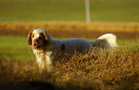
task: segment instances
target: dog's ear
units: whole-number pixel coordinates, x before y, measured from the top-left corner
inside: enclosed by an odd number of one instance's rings
[[[45,40],[50,41],[51,41],[52,37],[50,35],[47,31],[43,31],[43,34],[45,38]]]
[[[32,45],[32,34],[33,30],[29,32],[28,35],[28,44],[31,45]]]

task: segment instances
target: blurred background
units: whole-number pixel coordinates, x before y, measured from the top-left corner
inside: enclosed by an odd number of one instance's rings
[[[103,33],[112,32],[118,35],[119,38],[130,39],[134,39],[138,36],[139,28],[139,0],[88,0],[89,2],[90,19],[90,23],[86,24],[86,8],[85,1],[88,1],[86,0],[0,0],[0,35],[27,35],[28,31],[35,28],[43,28],[45,29],[49,32],[55,37],[74,37],[91,38],[95,38],[102,34]]]
[[[139,0],[4,0],[0,0],[0,42],[0,55],[0,59],[13,60],[35,60],[34,56],[32,55],[32,51],[30,47],[28,46],[27,41],[27,36],[29,31],[36,28],[43,28],[50,33],[51,36],[55,39],[79,38],[84,38],[89,40],[93,40],[97,38],[101,35],[107,33],[112,33],[116,35],[118,39],[118,44],[122,43],[126,44],[132,41],[134,42],[131,44],[138,42],[139,38]],[[90,16],[89,22],[86,21],[86,6],[88,6],[88,16]],[[88,5],[86,2],[88,1]],[[127,40],[129,41],[124,41]]]
[[[85,5],[85,1],[87,0],[0,0],[0,13],[1,11],[0,17],[0,21],[3,22],[7,21],[14,22],[30,22],[30,21],[34,22],[38,21],[49,22],[51,21],[56,22],[54,21],[61,22],[84,22],[86,21],[85,14],[86,16]],[[90,4],[90,10],[91,22],[138,22],[139,20],[139,11],[138,13],[139,7],[139,0],[89,0]]]

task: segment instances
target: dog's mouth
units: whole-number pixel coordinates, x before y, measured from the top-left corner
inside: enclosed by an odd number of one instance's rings
[[[34,49],[38,48],[38,44],[34,43],[33,46]]]

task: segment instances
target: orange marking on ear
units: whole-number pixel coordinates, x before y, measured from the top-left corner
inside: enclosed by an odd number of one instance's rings
[[[31,37],[32,40],[34,38],[34,34],[32,34]]]
[[[46,37],[41,33],[39,33],[39,38],[44,39]]]
[[[45,38],[45,40],[49,40],[45,32],[43,32],[43,34]]]

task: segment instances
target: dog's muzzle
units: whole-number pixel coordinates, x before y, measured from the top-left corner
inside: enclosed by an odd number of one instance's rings
[[[38,41],[39,40],[35,39],[33,41],[33,47],[34,49],[38,48]]]

